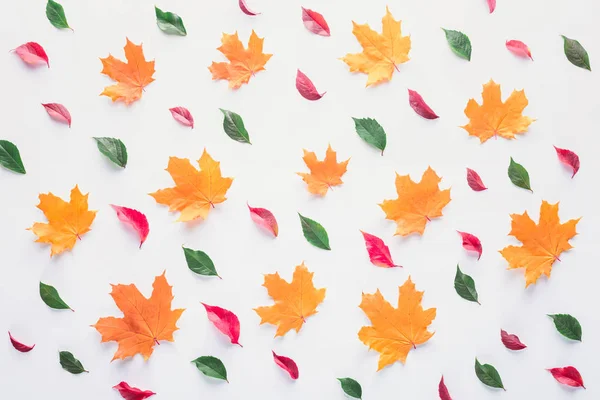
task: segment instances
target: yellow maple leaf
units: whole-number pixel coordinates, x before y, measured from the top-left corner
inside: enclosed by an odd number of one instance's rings
[[[305,163],[310,170],[310,174],[304,173],[297,173],[308,185],[308,189],[310,193],[325,196],[328,190],[334,186],[342,184],[341,176],[346,172],[349,159],[338,163],[336,153],[329,144],[324,161],[318,161],[315,153],[304,150],[304,154],[303,159]]]
[[[225,79],[229,81],[229,87],[233,89],[238,89],[243,84],[247,84],[252,76],[257,72],[265,70],[264,66],[273,55],[263,53],[263,46],[264,38],[259,38],[253,30],[248,42],[248,49],[245,49],[241,41],[239,40],[237,32],[232,35],[224,33],[221,40],[222,44],[218,49],[230,62],[213,62],[209,68],[213,80]]]
[[[394,69],[398,70],[398,65],[407,62],[409,59],[408,54],[411,48],[411,41],[410,36],[402,36],[401,31],[401,20],[395,20],[386,6],[386,14],[382,20],[382,33],[380,34],[370,28],[368,24],[358,24],[353,21],[353,33],[363,49],[362,53],[348,54],[341,59],[350,67],[350,72],[360,72],[368,74],[367,86],[391,80]]]
[[[559,208],[558,203],[553,205],[543,200],[540,209],[539,223],[537,224],[530,218],[527,212],[523,214],[512,214],[511,232],[509,233],[521,242],[523,246],[508,246],[499,252],[509,263],[509,269],[525,268],[526,286],[536,283],[539,277],[543,274],[550,278],[553,263],[558,260],[562,252],[573,248],[568,241],[576,235],[576,226],[580,219],[573,219],[561,225],[558,213]]]
[[[378,289],[375,294],[363,294],[361,303],[359,307],[363,310],[371,322],[371,326],[362,327],[358,334],[360,340],[371,349],[380,353],[378,365],[378,370],[397,361],[405,363],[409,351],[413,348],[428,341],[434,334],[426,329],[436,317],[436,307],[424,310],[421,304],[424,292],[417,291],[410,277],[399,289],[398,307],[394,308],[382,295]]]
[[[224,178],[221,174],[220,163],[216,161],[205,150],[198,162],[200,171],[196,170],[187,158],[170,157],[167,169],[175,183],[175,187],[159,190],[150,194],[159,204],[168,205],[170,211],[177,211],[181,213],[178,221],[185,222],[200,218],[205,219],[208,215],[211,207],[226,200],[225,194],[233,182],[233,178]]]
[[[259,307],[254,309],[261,318],[261,324],[267,323],[272,324],[277,326],[275,337],[282,336],[292,329],[299,331],[304,323],[306,318],[317,313],[316,308],[325,298],[326,288],[317,289],[314,287],[313,278],[314,273],[308,271],[307,267],[303,263],[297,266],[294,272],[292,281],[290,284],[280,277],[278,273],[265,275],[263,287],[267,288],[269,296],[275,301],[275,305],[264,307]]]
[[[412,181],[409,175],[403,176],[396,174],[396,189],[398,194],[398,198],[394,200],[385,200],[380,206],[386,214],[386,219],[393,220],[397,223],[397,229],[394,235],[399,235],[406,236],[412,233],[416,233],[423,234],[427,222],[434,218],[441,217],[443,208],[450,202],[450,189],[442,190],[439,189],[439,182],[442,180],[437,175],[434,170],[429,167],[424,173],[420,182],[416,183]]]
[[[471,120],[468,124],[462,127],[472,136],[478,137],[482,143],[493,137],[500,136],[509,139],[515,138],[516,134],[526,133],[528,126],[535,120],[531,118],[523,116],[522,112],[528,104],[528,101],[523,90],[517,91],[515,89],[506,101],[502,102],[500,85],[491,80],[487,84],[483,85],[482,100],[482,105],[479,105],[476,100],[470,99],[464,111],[465,115]]]
[[[49,223],[34,223],[30,230],[39,237],[35,242],[47,243],[51,244],[51,256],[73,248],[77,240],[84,234],[90,231],[90,227],[95,218],[97,211],[92,211],[88,210],[88,194],[82,195],[77,185],[71,190],[70,199],[68,203],[51,193],[39,195],[40,204],[37,207],[42,210]]]

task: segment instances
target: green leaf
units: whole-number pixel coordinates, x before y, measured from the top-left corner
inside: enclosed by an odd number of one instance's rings
[[[229,383],[227,379],[227,372],[225,367],[221,360],[215,357],[209,356],[202,356],[192,361],[195,365],[201,372],[207,376],[227,381]]]
[[[529,175],[527,170],[520,164],[516,163],[511,157],[509,166],[508,171],[508,175],[512,183],[517,186],[531,191],[533,192],[531,188]]]
[[[106,137],[94,137],[94,140],[96,140],[99,151],[117,165],[123,168],[125,168],[127,164],[128,156],[126,147],[123,142],[119,139]]]
[[[454,282],[454,286],[457,293],[462,298],[472,302],[476,302],[480,304],[478,300],[478,294],[476,290],[474,281],[469,275],[463,274],[458,265]]]
[[[553,319],[556,329],[565,337],[569,339],[573,340],[582,341],[582,328],[578,320],[574,317],[568,314],[553,314],[548,316]]]
[[[487,364],[481,365],[476,357],[475,362],[475,371],[478,378],[481,382],[488,386],[495,388],[500,388],[506,390],[503,385],[502,380],[498,372],[492,365]]]
[[[189,269],[195,273],[200,275],[209,276],[215,276],[220,277],[217,273],[213,262],[209,256],[205,253],[199,250],[194,250],[187,248],[183,247],[183,249],[187,264]]]
[[[561,35],[564,41],[564,51],[565,55],[570,62],[574,65],[581,68],[591,71],[591,68],[588,54],[584,47],[576,40],[568,38],[565,35]]]
[[[41,299],[51,308],[56,309],[69,309],[74,312],[61,298],[56,289],[52,286],[44,284],[45,283],[40,282],[39,288],[40,294]]]
[[[89,371],[85,370],[85,369],[80,361],[74,357],[73,353],[66,351],[59,351],[59,358],[60,364],[63,369],[73,374],[80,374],[84,372],[88,373]]]
[[[304,236],[309,243],[316,247],[326,250],[331,250],[329,243],[328,235],[326,231],[321,224],[298,213],[300,219],[303,232]]]
[[[223,125],[224,130],[227,135],[232,139],[239,142],[251,144],[248,133],[244,125],[244,123],[240,115],[231,111],[220,109],[224,116]]]
[[[22,174],[27,173],[22,162],[18,148],[12,143],[8,141],[4,140],[0,140],[0,165],[14,172]]]
[[[174,13],[170,12],[163,12],[162,10],[155,6],[155,12],[157,20],[157,24],[160,29],[165,32],[169,34],[174,34],[182,36],[186,36],[187,34],[183,21],[180,16]]]
[[[361,399],[362,397],[362,389],[360,384],[355,380],[351,378],[337,378],[341,385],[343,391],[349,396],[354,398]]]
[[[383,128],[375,119],[367,118],[353,118],[355,124],[355,128],[358,135],[366,142],[371,145],[380,150],[382,155],[386,147],[386,134]]]
[[[46,15],[50,23],[57,28],[62,29],[71,29],[67,21],[62,5],[61,5],[53,0],[48,0],[46,8]]]
[[[452,51],[458,56],[469,61],[470,61],[471,57],[471,53],[472,49],[470,40],[467,35],[459,31],[451,30],[447,30],[442,28],[445,33],[446,38],[449,45]]]

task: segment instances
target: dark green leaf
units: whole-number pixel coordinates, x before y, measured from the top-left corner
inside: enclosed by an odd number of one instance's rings
[[[516,163],[511,157],[509,166],[508,171],[508,175],[512,183],[517,186],[531,191],[533,192],[531,188],[529,175],[527,170],[520,164]]]
[[[554,314],[548,316],[553,319],[556,329],[565,337],[569,339],[573,340],[582,341],[582,328],[580,324],[577,319],[572,316],[568,314]]]
[[[591,71],[591,67],[588,54],[584,47],[576,40],[568,38],[563,35],[561,35],[564,41],[564,52],[568,60],[574,65],[578,67],[586,69]]]
[[[370,144],[380,150],[382,155],[386,147],[386,134],[383,128],[375,119],[367,118],[353,118],[355,124],[355,128],[358,135],[366,142]]]
[[[187,248],[183,247],[183,249],[187,264],[190,270],[200,275],[209,276],[216,276],[220,277],[217,273],[213,262],[209,256],[205,253],[199,250],[194,250]]]
[[[354,398],[361,399],[362,397],[362,389],[360,384],[355,380],[351,378],[337,378],[339,381],[344,392],[349,396]]]
[[[0,165],[14,172],[22,174],[26,173],[24,166],[22,162],[18,148],[12,143],[8,141],[4,140],[0,140]]]
[[[192,361],[195,365],[201,372],[207,376],[227,381],[227,372],[225,367],[221,360],[215,357],[209,356],[202,356]]]
[[[80,361],[73,356],[73,354],[67,351],[60,351],[59,354],[59,358],[60,364],[63,369],[73,374],[80,374],[84,372],[90,372],[85,369]]]
[[[67,21],[62,5],[61,5],[53,0],[48,0],[46,8],[46,15],[50,23],[57,28],[62,29],[66,28],[71,29]]]
[[[305,217],[300,214],[298,214],[300,218],[302,228],[304,236],[309,243],[316,247],[326,250],[331,250],[329,243],[328,235],[326,231],[321,224],[311,219]]]
[[[51,308],[56,309],[69,309],[73,311],[66,303],[62,300],[57,291],[53,286],[47,285],[41,282],[40,283],[39,287],[40,295],[41,299]]]
[[[170,12],[163,12],[162,10],[155,6],[155,11],[157,20],[157,24],[160,29],[165,32],[170,34],[174,34],[182,36],[186,36],[187,32],[183,23],[181,17],[174,13]]]
[[[492,365],[487,364],[481,365],[476,357],[475,364],[475,371],[478,378],[481,382],[488,386],[495,388],[501,388],[505,390],[503,385],[502,380],[498,372]]]
[[[94,137],[94,140],[96,140],[99,151],[117,165],[124,168],[126,167],[128,158],[126,146],[124,144],[120,139],[105,137]]]
[[[249,135],[245,127],[241,116],[236,113],[226,110],[220,109],[224,116],[223,125],[224,130],[227,135],[232,139],[239,142],[252,144],[250,142]]]
[[[461,297],[469,301],[476,302],[480,304],[478,300],[478,294],[476,290],[474,281],[469,275],[463,274],[458,265],[454,282],[454,286],[457,293]]]
[[[470,61],[471,57],[471,53],[472,49],[470,40],[467,35],[459,31],[451,30],[447,30],[442,28],[445,33],[446,38],[449,45],[451,49],[455,54],[464,59]]]

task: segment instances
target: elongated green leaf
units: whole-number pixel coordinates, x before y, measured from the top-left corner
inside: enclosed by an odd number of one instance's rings
[[[316,247],[326,250],[331,250],[329,243],[329,239],[326,231],[321,224],[300,214],[298,214],[300,218],[302,228],[304,236],[309,243]]]
[[[386,147],[386,133],[383,128],[375,119],[367,118],[353,118],[355,125],[355,129],[358,135],[366,142],[371,145],[380,150],[382,155]]]
[[[21,159],[19,150],[14,144],[8,141],[4,140],[0,140],[0,165],[14,172],[22,174],[26,173],[23,163]]]
[[[478,300],[478,294],[476,290],[474,281],[469,275],[463,274],[458,265],[454,282],[454,286],[457,293],[461,297],[469,301],[476,302],[480,304]]]
[[[201,372],[207,376],[227,381],[227,372],[225,367],[221,360],[215,357],[211,356],[202,356],[192,361],[195,365]]]
[[[578,320],[574,317],[568,314],[553,314],[548,316],[553,319],[553,321],[558,332],[568,339],[580,341],[582,340],[582,328]]]
[[[451,49],[455,54],[464,59],[470,61],[471,57],[471,53],[472,49],[470,40],[467,35],[459,31],[451,30],[447,30],[442,28],[445,33],[446,38],[449,45]]]
[[[516,163],[511,157],[509,166],[508,171],[508,175],[512,183],[517,186],[531,191],[533,192],[531,188],[529,175],[527,170],[520,164]]]
[[[174,34],[182,36],[186,36],[187,34],[182,18],[176,14],[171,12],[165,12],[155,6],[155,12],[157,20],[157,24],[160,29],[165,32],[170,34]]]
[[[561,35],[564,41],[564,51],[565,55],[570,62],[574,65],[581,68],[591,71],[591,67],[588,54],[584,47],[576,40],[568,38],[563,35]]]
[[[198,250],[194,250],[187,248],[183,247],[183,249],[187,264],[189,269],[197,274],[207,276],[215,276],[220,277],[216,271],[214,264],[210,257],[202,251]]]
[[[506,390],[503,385],[502,380],[498,372],[492,365],[486,364],[480,364],[476,357],[475,362],[475,371],[478,378],[481,382],[488,386],[495,388],[500,388]]]
[[[73,353],[66,351],[59,351],[59,362],[63,369],[73,374],[80,374],[84,372],[90,372],[85,369],[80,361],[74,357]]]
[[[239,142],[251,144],[248,133],[244,125],[244,123],[240,115],[231,111],[220,109],[224,116],[223,125],[224,130],[227,135],[232,139]]]
[[[355,380],[351,378],[337,378],[341,385],[343,391],[349,396],[354,398],[361,399],[362,397],[362,389],[360,384]]]
[[[119,139],[106,137],[94,137],[94,139],[97,143],[97,146],[100,152],[114,163],[120,167],[125,168],[127,164],[128,156],[126,147],[123,142]]]
[[[46,8],[46,14],[47,18],[51,24],[57,28],[62,29],[71,29],[67,21],[64,10],[61,4],[58,3],[53,0],[48,0]]]
[[[40,282],[39,288],[40,294],[41,299],[51,308],[56,309],[69,309],[73,311],[62,299],[54,287]]]

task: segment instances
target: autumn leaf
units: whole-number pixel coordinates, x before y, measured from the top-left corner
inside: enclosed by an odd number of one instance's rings
[[[70,199],[68,203],[51,193],[38,195],[40,202],[37,207],[42,210],[49,223],[34,223],[30,229],[38,238],[36,242],[51,244],[51,256],[58,254],[73,248],[76,242],[81,236],[90,231],[90,227],[95,218],[97,211],[90,211],[88,208],[88,194],[83,195],[77,185],[71,190]]]
[[[338,163],[336,153],[329,144],[323,161],[318,160],[314,152],[304,151],[303,159],[311,173],[297,173],[308,185],[308,189],[310,193],[325,196],[328,190],[334,186],[342,185],[341,178],[346,172],[349,159]]]
[[[391,80],[395,68],[398,72],[398,65],[407,62],[409,59],[408,54],[411,48],[411,40],[409,36],[402,36],[401,31],[401,21],[394,19],[388,8],[386,8],[386,14],[382,20],[382,33],[380,34],[371,29],[368,24],[360,25],[353,21],[353,33],[363,49],[363,53],[348,54],[341,59],[350,67],[350,72],[360,72],[368,74],[367,87],[371,85]]]
[[[324,299],[326,288],[316,289],[313,283],[313,273],[308,271],[307,267],[303,263],[296,267],[290,284],[280,277],[278,273],[265,275],[264,286],[275,302],[272,306],[254,308],[254,310],[261,318],[261,324],[267,323],[272,324],[277,326],[275,337],[284,335],[293,328],[298,332],[308,317],[317,313],[316,308]]]
[[[200,170],[196,170],[187,158],[170,157],[167,169],[175,183],[175,187],[160,190],[150,194],[159,204],[168,205],[170,211],[177,211],[181,213],[178,221],[185,222],[200,218],[204,219],[208,216],[210,209],[226,200],[225,194],[233,182],[233,178],[225,178],[221,176],[220,162],[215,161],[205,150],[198,162]]]
[[[423,234],[427,222],[434,218],[442,217],[442,210],[450,201],[450,189],[442,190],[439,189],[439,183],[441,179],[430,166],[428,167],[419,183],[413,182],[408,174],[403,176],[396,174],[396,189],[398,194],[398,198],[394,200],[385,200],[380,206],[386,214],[386,219],[393,220],[397,223],[396,235],[406,236],[412,233],[416,233]]]
[[[397,361],[405,362],[409,351],[413,348],[428,341],[434,334],[426,329],[436,317],[436,308],[424,310],[421,304],[423,293],[416,290],[414,284],[410,278],[399,288],[398,308],[394,308],[390,303],[386,301],[379,290],[374,294],[363,294],[361,303],[359,307],[363,310],[373,325],[362,327],[358,334],[360,340],[366,345],[380,353],[378,370]]]
[[[154,67],[155,61],[146,61],[143,53],[142,44],[138,45],[133,44],[127,37],[127,42],[124,48],[127,64],[110,55],[106,58],[100,58],[103,65],[102,73],[108,76],[119,83],[106,87],[101,94],[109,97],[114,101],[123,100],[127,105],[140,99],[142,95],[142,92],[147,85],[154,81],[153,75],[155,71]]]
[[[511,215],[512,222],[510,235],[522,242],[522,246],[508,246],[499,252],[509,263],[508,269],[525,268],[526,286],[536,283],[539,277],[543,274],[550,278],[552,267],[555,261],[560,261],[560,254],[572,248],[568,241],[576,235],[576,226],[580,219],[573,219],[561,225],[558,213],[559,207],[558,203],[552,205],[542,200],[540,211],[539,223],[537,224],[529,217],[528,213]]]
[[[534,120],[521,114],[528,104],[528,101],[523,90],[520,91],[514,90],[506,101],[502,103],[500,85],[491,80],[487,84],[483,85],[483,90],[482,94],[483,102],[480,106],[475,99],[470,99],[464,111],[465,115],[471,120],[468,124],[462,127],[472,136],[478,137],[482,143],[493,137],[501,136],[507,139],[512,139],[516,137],[516,134],[522,134],[526,132],[528,127]]]
[[[164,273],[154,279],[152,296],[148,299],[142,295],[134,284],[125,285],[121,284],[113,285],[111,295],[124,316],[123,318],[108,317],[102,318],[93,326],[102,336],[102,342],[117,341],[118,347],[112,360],[132,357],[136,354],[141,354],[146,361],[151,355],[155,344],[159,344],[159,340],[174,341],[173,334],[178,329],[176,323],[185,309],[171,309],[171,302],[173,298],[172,287],[168,284]]]

